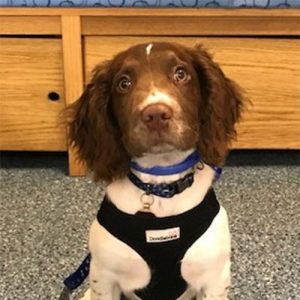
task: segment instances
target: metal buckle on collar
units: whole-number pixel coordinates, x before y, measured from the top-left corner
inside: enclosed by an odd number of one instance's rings
[[[145,186],[145,193],[146,195],[150,195],[151,193],[151,184],[147,183]]]
[[[162,197],[170,198],[171,197],[175,194],[176,190],[174,185],[162,184],[161,185],[160,191],[159,191]]]

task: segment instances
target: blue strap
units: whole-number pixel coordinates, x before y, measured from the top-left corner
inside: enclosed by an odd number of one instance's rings
[[[145,168],[140,165],[136,162],[132,161],[130,164],[130,167],[135,170],[141,172],[153,175],[171,175],[181,173],[189,169],[197,164],[201,159],[200,155],[196,151],[191,154],[183,161],[177,164],[169,166],[156,166],[149,168]]]
[[[80,286],[87,277],[89,273],[91,257],[91,256],[90,252],[85,258],[76,271],[67,277],[64,281],[64,283],[69,292],[71,292]]]
[[[221,176],[222,172],[222,168],[218,167],[214,165],[210,165],[210,166],[215,172],[215,180],[218,180]]]

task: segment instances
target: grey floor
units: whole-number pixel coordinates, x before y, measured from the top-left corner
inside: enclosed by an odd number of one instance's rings
[[[63,277],[74,269],[86,253],[88,228],[97,210],[102,193],[102,185],[95,185],[89,177],[81,178],[72,178],[67,176],[67,160],[64,154],[45,154],[1,153],[0,242],[0,300],[14,300],[57,299],[62,286]],[[221,180],[217,183],[216,188],[219,198],[227,210],[230,218],[232,237],[232,259],[233,287],[230,299],[253,300],[275,299],[280,300],[300,300],[300,153],[291,151],[287,152],[252,152],[244,151],[231,154]]]

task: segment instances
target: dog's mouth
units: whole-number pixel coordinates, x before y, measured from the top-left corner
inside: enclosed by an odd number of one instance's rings
[[[130,155],[138,157],[142,155],[146,152],[149,153],[166,153],[176,149],[184,151],[195,147],[197,141],[198,135],[197,131],[191,127],[187,125],[184,126],[174,122],[174,123],[163,129],[159,130],[149,130],[147,127],[138,125],[131,131],[123,137],[123,141],[126,148]]]
[[[149,153],[163,153],[168,152],[177,148],[178,148],[178,143],[175,142],[175,137],[169,133],[165,131],[163,132],[159,131],[161,132],[149,132],[146,137],[142,144],[143,144],[146,151],[147,149]]]
[[[173,133],[171,129],[167,128],[160,130],[154,130],[144,129],[146,138],[145,142],[149,144],[150,147],[152,145],[155,146],[167,143],[172,143],[172,140],[178,136],[178,133]]]
[[[168,153],[175,150],[177,148],[174,145],[166,143],[160,143],[162,144],[158,144],[151,147],[149,147],[148,153],[157,154],[161,154]]]

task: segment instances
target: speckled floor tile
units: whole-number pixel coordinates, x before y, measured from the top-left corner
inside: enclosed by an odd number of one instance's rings
[[[66,175],[67,160],[64,154],[42,154],[2,153],[1,167],[0,216],[0,300],[53,300],[58,298],[64,276],[74,269],[84,256],[87,250],[87,235],[90,222],[94,218],[103,192],[101,185],[95,185],[89,177],[71,178]],[[230,299],[243,300],[300,300],[300,167],[299,152],[244,152],[232,152],[221,180],[216,185],[217,194],[229,214],[232,237],[232,259],[233,287]]]

